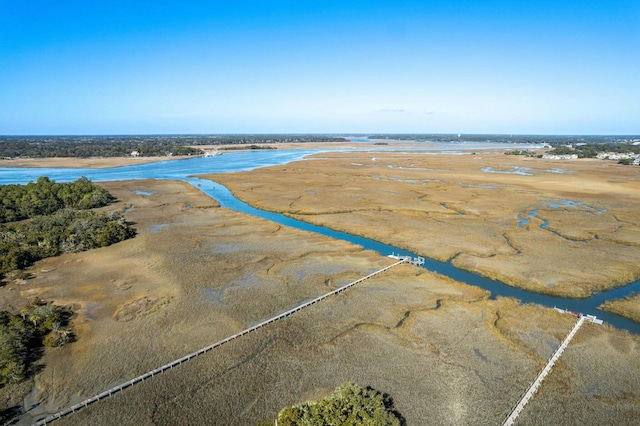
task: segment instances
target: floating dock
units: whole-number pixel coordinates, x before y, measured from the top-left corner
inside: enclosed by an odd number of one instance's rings
[[[560,308],[554,306],[554,309],[559,312],[562,313],[568,314],[572,316],[580,318],[581,317],[585,317],[585,321],[586,320],[598,325],[602,325],[603,324],[603,320],[597,318],[596,316],[587,314],[578,313],[568,310]]]
[[[398,260],[401,260],[416,266],[423,266],[425,263],[425,258],[423,257],[416,257],[406,256],[398,254],[393,253],[389,255],[387,255],[387,257]]]

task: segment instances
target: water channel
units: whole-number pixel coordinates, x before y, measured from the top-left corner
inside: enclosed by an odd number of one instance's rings
[[[85,176],[96,182],[103,181],[153,178],[158,179],[174,179],[186,181],[218,201],[223,207],[263,218],[284,225],[320,234],[359,245],[366,249],[375,251],[385,256],[392,253],[416,257],[417,255],[380,242],[304,222],[279,214],[256,209],[239,200],[225,187],[212,181],[200,179],[191,176],[200,174],[233,172],[286,163],[302,159],[307,155],[330,151],[329,150],[262,151],[239,152],[215,157],[177,160],[106,169],[18,168],[0,168],[0,185],[15,183],[22,184],[36,180],[38,176],[47,176],[55,181],[65,182],[74,180],[81,176]],[[456,268],[449,262],[444,263],[425,258],[424,268],[449,277],[455,280],[483,288],[491,292],[491,297],[501,296],[519,299],[523,303],[534,303],[549,307],[556,306],[585,314],[595,315],[614,326],[640,335],[640,324],[606,312],[597,310],[598,306],[607,300],[622,298],[632,293],[640,292],[640,280],[619,288],[594,294],[587,299],[568,299],[543,295],[512,287],[467,271]],[[477,150],[487,146],[471,146],[466,148]],[[413,151],[408,149],[407,154],[424,149]],[[463,155],[465,151],[455,152]]]

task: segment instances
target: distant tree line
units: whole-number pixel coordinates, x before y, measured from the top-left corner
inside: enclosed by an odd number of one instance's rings
[[[75,339],[74,333],[69,327],[70,311],[61,307],[35,299],[18,314],[13,314],[7,311],[0,311],[0,387],[7,384],[20,382],[28,375],[30,365],[40,357],[42,346],[56,347],[71,342]]]
[[[640,145],[635,145],[627,143],[609,143],[595,144],[592,143],[588,144],[582,144],[574,146],[558,146],[548,153],[558,155],[577,154],[579,158],[595,158],[600,152],[607,152],[631,154],[640,154]]]
[[[180,137],[189,141],[188,145],[233,145],[256,144],[302,143],[317,142],[345,142],[348,140],[343,137],[338,137],[329,135],[289,134],[277,135],[279,134],[256,134],[254,135],[218,135],[196,136],[186,136]]]
[[[71,183],[59,184],[45,177],[39,177],[35,183],[31,182],[26,185],[8,185],[0,186],[0,222],[23,220],[9,225],[0,225],[0,276],[14,270],[20,270],[41,259],[69,252],[76,252],[109,245],[135,236],[136,231],[119,212],[97,212],[86,209],[104,206],[112,200],[112,196],[105,190],[83,177]]]
[[[582,135],[578,136],[556,135],[515,135],[493,134],[383,134],[368,135],[369,139],[405,140],[431,142],[489,142],[506,143],[529,144],[547,144],[553,146],[557,146],[582,143],[593,144],[613,144],[618,143],[625,144],[629,144],[634,141],[640,141],[640,135],[615,135],[611,136],[601,135]]]
[[[347,140],[339,137],[315,135],[177,135],[152,135],[148,136],[94,136],[18,137],[0,136],[0,158],[16,158],[25,157],[36,158],[69,157],[83,158],[94,157],[123,157],[130,156],[133,151],[138,151],[141,156],[163,156],[174,155],[183,156],[204,154],[202,150],[192,147],[201,145],[246,144],[273,144],[289,142],[343,142]]]
[[[248,146],[242,145],[241,145],[230,147],[226,147],[220,148],[221,152],[223,150],[227,151],[242,150],[272,150],[276,149],[275,147],[267,145],[258,145],[252,144]]]
[[[23,157],[34,158],[69,157],[78,158],[101,157],[123,157],[130,156],[133,151],[138,151],[143,156],[194,155],[203,154],[200,149],[180,145],[176,145],[174,141],[163,138],[157,139],[124,138],[86,137],[2,137],[0,141],[0,157],[7,158],[19,158]]]

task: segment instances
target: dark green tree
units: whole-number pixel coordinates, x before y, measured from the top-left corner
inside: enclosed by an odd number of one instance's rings
[[[369,387],[363,388],[353,383],[348,383],[339,387],[328,397],[319,401],[306,402],[281,410],[278,416],[278,426],[342,425],[347,426],[398,426],[402,424],[403,420],[401,416],[393,410],[393,404],[388,397]]]

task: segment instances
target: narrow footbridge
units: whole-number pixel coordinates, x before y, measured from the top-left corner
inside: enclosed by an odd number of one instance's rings
[[[407,259],[403,259],[391,265],[376,271],[368,275],[323,295],[313,299],[287,311],[273,317],[206,347],[132,379],[72,406],[64,410],[49,416],[34,423],[34,426],[45,425],[55,420],[75,412],[91,404],[111,396],[154,376],[162,373],[207,352],[272,323],[285,318],[297,312],[321,301],[331,296],[336,295],[370,278],[388,270],[400,264],[407,262]]]
[[[538,389],[544,379],[550,372],[552,368],[560,357],[572,339],[585,321],[590,321],[597,324],[601,324],[602,321],[591,315],[579,315],[579,318],[577,322],[561,344],[556,350],[536,379],[530,386],[528,390],[524,393],[520,400],[502,426],[509,426],[513,425],[516,419],[530,399]],[[574,315],[578,315],[570,312],[558,309],[561,312],[565,312]]]

